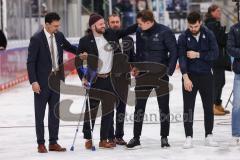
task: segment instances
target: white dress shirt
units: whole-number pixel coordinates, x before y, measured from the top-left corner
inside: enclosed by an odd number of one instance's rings
[[[54,56],[55,58],[54,60],[56,65],[57,70],[59,68],[58,61],[58,53],[56,39],[54,33],[53,35],[53,41],[54,53],[52,54],[56,55]],[[48,42],[50,53],[51,51],[52,53],[51,49],[51,35],[44,27],[44,32],[46,36]],[[51,60],[53,60],[51,52],[50,55],[51,53]],[[52,71],[54,71],[54,68],[52,68]]]
[[[94,36],[97,45],[99,56],[99,58],[102,62],[103,63],[99,63],[98,68],[98,74],[105,74],[111,72],[113,60],[113,50],[111,46],[103,36],[98,36],[100,37]]]

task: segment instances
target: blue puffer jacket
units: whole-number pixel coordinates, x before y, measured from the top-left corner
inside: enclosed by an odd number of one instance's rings
[[[232,26],[228,35],[227,46],[227,50],[228,54],[234,58],[233,65],[233,70],[236,74],[240,74],[240,23],[238,23]]]
[[[211,72],[213,61],[217,59],[219,54],[219,51],[216,39],[214,35],[210,30],[203,26],[202,26],[200,30],[200,34],[199,41],[198,41],[193,37],[191,31],[187,30],[181,34],[178,40],[178,45],[179,61],[180,67],[182,74],[188,73],[199,74],[207,74],[211,73]],[[187,51],[195,51],[200,53],[200,58],[190,59],[187,56]]]

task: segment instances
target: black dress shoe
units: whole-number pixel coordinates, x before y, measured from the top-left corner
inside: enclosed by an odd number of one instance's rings
[[[116,138],[115,141],[117,145],[127,145],[127,143],[122,139],[124,138]]]
[[[170,147],[169,143],[168,142],[168,138],[166,137],[162,137],[161,140],[161,146],[162,148],[166,147]]]

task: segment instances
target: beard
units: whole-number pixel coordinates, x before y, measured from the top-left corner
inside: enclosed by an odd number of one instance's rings
[[[113,26],[112,29],[115,30],[120,30],[120,27],[116,26]]]
[[[99,34],[103,34],[105,31],[105,27],[99,28],[98,29],[95,25],[95,31]]]
[[[197,36],[200,32],[200,30],[198,30],[198,31],[194,33],[192,32],[193,37],[194,36]]]

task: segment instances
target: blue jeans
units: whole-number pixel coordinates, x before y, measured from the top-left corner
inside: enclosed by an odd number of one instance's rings
[[[235,74],[233,90],[233,101],[232,118],[232,136],[235,137],[240,137],[240,74]]]

